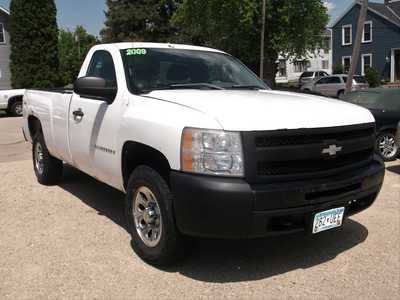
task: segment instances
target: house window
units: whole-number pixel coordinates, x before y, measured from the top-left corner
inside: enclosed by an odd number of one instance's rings
[[[322,69],[327,70],[329,69],[329,60],[322,60]]]
[[[364,26],[363,37],[362,42],[364,43],[368,42],[372,42],[372,21],[367,21],[369,22],[365,22]]]
[[[347,45],[351,45],[352,43],[352,25],[346,25],[342,26],[342,44],[343,46]]]
[[[365,72],[367,69],[372,67],[372,54],[362,54],[361,58],[362,68],[362,75],[365,75]]]
[[[278,67],[278,71],[279,77],[285,77],[287,76],[286,65],[286,60],[282,59],[280,59],[279,62]]]
[[[0,44],[5,44],[6,40],[5,42],[5,34],[4,27],[3,23],[0,23]]]
[[[346,56],[342,57],[342,62],[344,73],[348,73],[350,70],[351,60],[351,56]]]
[[[294,64],[294,68],[296,73],[300,73],[306,71],[309,66],[309,62],[307,60],[304,60],[300,61],[295,61]]]
[[[323,37],[322,41],[321,39],[320,49],[324,50],[325,53],[329,53],[329,52],[331,49],[331,38],[329,37]]]

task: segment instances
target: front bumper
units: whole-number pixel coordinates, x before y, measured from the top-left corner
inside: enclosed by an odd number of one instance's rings
[[[381,188],[384,177],[384,165],[377,157],[372,164],[365,168],[332,177],[293,182],[264,184],[248,184],[244,179],[215,177],[194,175],[178,172],[171,172],[171,188],[174,195],[174,207],[177,227],[184,235],[220,238],[253,238],[305,231],[311,231],[312,216],[317,212],[337,207],[345,207],[345,217],[349,216],[368,208],[375,200]]]

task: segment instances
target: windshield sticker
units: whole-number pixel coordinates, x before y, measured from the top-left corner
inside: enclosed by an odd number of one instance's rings
[[[126,55],[128,56],[137,55],[146,55],[147,53],[146,49],[136,48],[132,49],[127,49]]]

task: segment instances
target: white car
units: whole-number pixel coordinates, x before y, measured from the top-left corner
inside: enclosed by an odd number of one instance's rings
[[[333,75],[322,78],[314,82],[310,82],[305,84],[300,89],[305,92],[313,92],[313,93],[329,97],[335,97],[341,99],[344,97],[348,75],[344,74],[338,75]],[[352,91],[357,91],[369,88],[369,86],[367,82],[364,77],[356,75],[353,80]]]
[[[26,90],[22,89],[15,89],[13,90],[0,90],[0,110],[4,110],[5,111],[9,114],[15,116],[22,116],[23,108],[22,110],[23,102],[23,96]]]
[[[305,71],[307,72],[303,72],[299,78],[298,86],[301,88],[303,85],[309,83],[314,82],[324,77],[329,76],[329,75],[327,72],[323,71]]]
[[[160,265],[174,261],[182,251],[187,236],[221,238],[256,238],[271,235],[308,231],[312,234],[342,226],[344,219],[367,208],[375,201],[382,184],[384,173],[383,162],[374,155],[375,129],[374,118],[368,110],[348,103],[312,96],[270,90],[258,77],[232,56],[214,49],[183,45],[143,43],[122,43],[95,46],[90,50],[72,90],[52,91],[27,90],[25,95],[24,116],[24,133],[33,146],[34,171],[41,184],[55,184],[61,180],[64,161],[126,194],[127,227],[132,237],[133,248],[139,256],[149,263]]]

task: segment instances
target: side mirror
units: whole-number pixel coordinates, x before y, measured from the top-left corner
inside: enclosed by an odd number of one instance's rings
[[[105,79],[97,77],[81,77],[76,80],[74,84],[74,93],[75,93],[83,97],[89,98],[102,101],[105,101],[110,104],[114,101],[117,93],[117,87],[115,82],[106,81]]]

